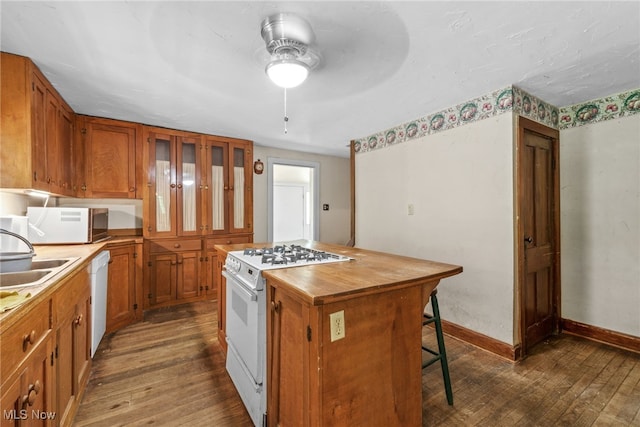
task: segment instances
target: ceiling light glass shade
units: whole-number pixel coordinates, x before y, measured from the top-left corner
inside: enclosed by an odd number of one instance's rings
[[[305,81],[309,73],[309,69],[307,65],[295,59],[287,58],[289,59],[280,59],[272,61],[266,66],[266,72],[270,79],[278,86],[285,88],[293,88]]]

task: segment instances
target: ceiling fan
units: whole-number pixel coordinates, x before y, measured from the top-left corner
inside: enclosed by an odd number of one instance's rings
[[[270,56],[264,71],[276,85],[286,89],[296,87],[306,80],[311,70],[317,67],[321,59],[320,54],[314,49],[315,35],[309,23],[299,16],[292,13],[279,13],[266,17],[261,24],[261,35],[265,43],[267,52]]]

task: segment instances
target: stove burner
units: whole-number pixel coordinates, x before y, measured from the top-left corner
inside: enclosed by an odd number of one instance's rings
[[[243,254],[248,257],[260,257],[260,262],[264,265],[282,265],[295,264],[297,265],[327,262],[333,260],[340,260],[346,257],[297,245],[276,245],[275,247],[269,248],[265,247],[261,248],[250,248],[244,249]]]

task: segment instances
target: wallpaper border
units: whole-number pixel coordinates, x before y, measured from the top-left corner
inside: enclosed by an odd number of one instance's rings
[[[552,105],[516,86],[512,85],[437,112],[402,124],[353,141],[356,154],[394,145],[482,120],[511,111],[555,129],[560,130],[640,113],[640,89],[631,90],[599,99],[559,108]]]

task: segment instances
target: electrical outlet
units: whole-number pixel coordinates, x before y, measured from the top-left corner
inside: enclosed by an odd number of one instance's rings
[[[331,342],[341,339],[345,338],[345,329],[344,314],[344,310],[342,310],[337,312],[329,314],[330,318]]]

